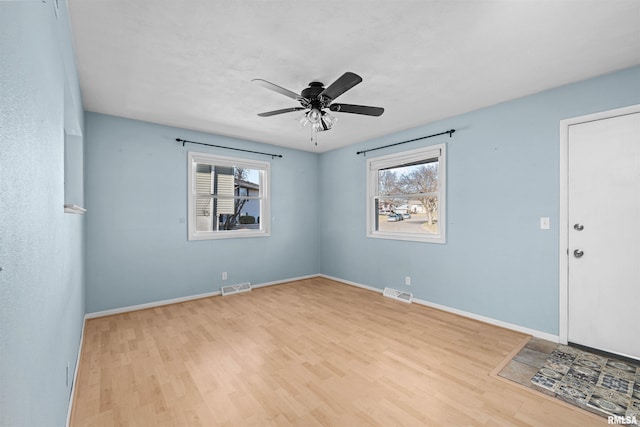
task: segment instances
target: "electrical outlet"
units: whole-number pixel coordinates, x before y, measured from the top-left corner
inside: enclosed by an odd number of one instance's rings
[[[551,229],[550,228],[550,218],[548,217],[540,217],[540,229],[545,230]]]
[[[406,276],[405,279],[405,285],[407,286],[411,286],[411,278],[410,276]]]
[[[227,272],[222,272],[222,280],[227,280],[228,278]]]

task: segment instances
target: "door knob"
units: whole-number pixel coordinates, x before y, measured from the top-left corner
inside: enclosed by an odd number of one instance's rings
[[[581,250],[579,249],[575,249],[577,250],[574,250],[574,256],[577,258],[581,258],[584,254],[585,253]]]
[[[584,228],[584,226],[582,224],[576,223],[573,228],[578,231],[582,231]]]

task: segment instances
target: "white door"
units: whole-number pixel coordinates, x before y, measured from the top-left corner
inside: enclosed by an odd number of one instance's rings
[[[568,308],[568,341],[635,358],[640,359],[640,112],[621,116],[571,125],[568,130]]]

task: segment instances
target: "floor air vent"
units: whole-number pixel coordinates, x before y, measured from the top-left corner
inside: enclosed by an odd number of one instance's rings
[[[383,297],[384,296],[408,303],[412,303],[412,294],[406,292],[400,291],[386,287],[385,288],[383,293]]]
[[[250,291],[252,290],[250,283],[246,283],[238,284],[234,285],[224,286],[221,288],[221,292],[222,296],[224,296]]]

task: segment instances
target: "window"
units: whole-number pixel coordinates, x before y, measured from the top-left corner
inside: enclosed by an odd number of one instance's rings
[[[428,147],[369,159],[367,163],[367,237],[439,243],[445,243],[445,176],[445,143]]]
[[[188,186],[189,190],[188,205],[188,230],[189,240],[269,236],[270,232],[269,227],[269,178],[270,164],[266,162],[225,157],[201,153],[188,152]]]

